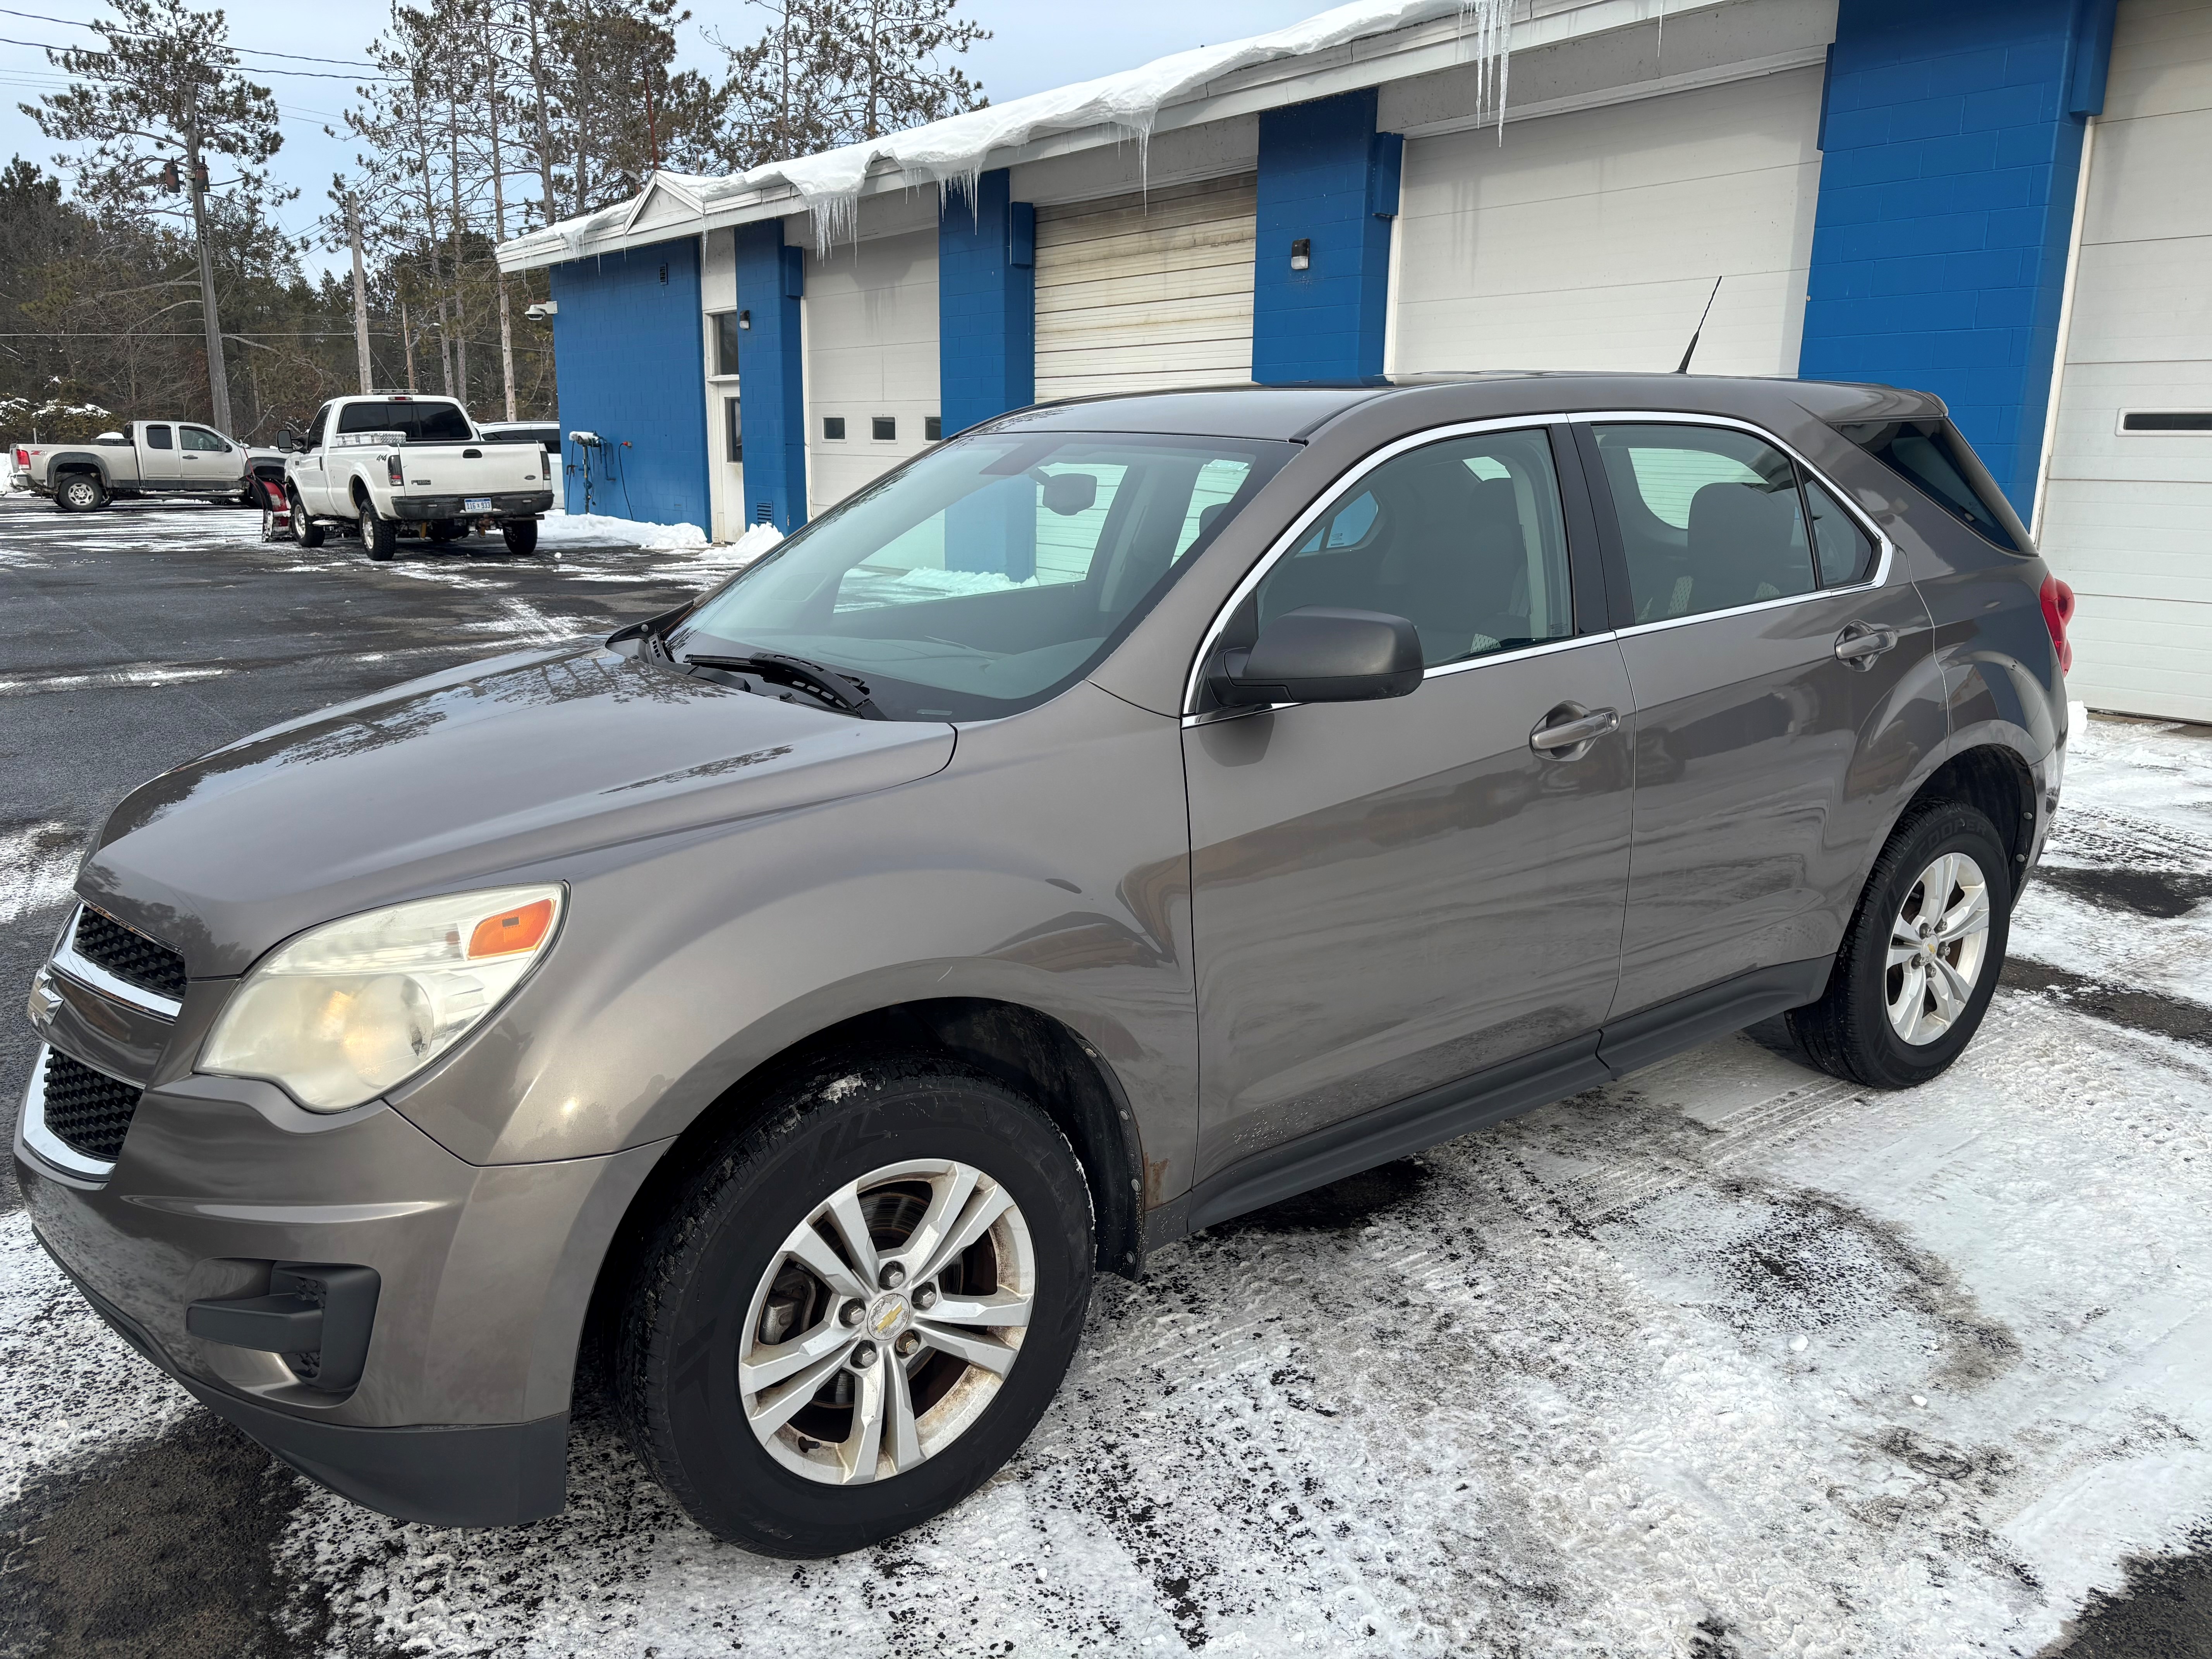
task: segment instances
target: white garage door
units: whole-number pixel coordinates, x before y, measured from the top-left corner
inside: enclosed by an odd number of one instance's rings
[[[818,514],[928,445],[928,425],[939,414],[939,295],[936,231],[931,228],[839,245],[827,256],[810,256],[805,281],[805,328],[807,490],[810,516]]]
[[[1038,207],[1036,252],[1036,394],[1040,402],[1084,395],[1246,382],[1250,380],[1256,185],[1255,174],[1246,173],[1097,201]]]
[[[1796,374],[1819,180],[1817,137],[1821,72],[1815,67],[1513,124],[1496,128],[1411,138],[1405,154],[1389,366],[1393,374],[1493,368],[1665,370],[1676,367],[1717,276],[1724,278],[1693,364],[1702,373]]]
[[[2212,0],[2122,0],[2104,113],[2094,131],[2058,416],[2039,529],[2045,556],[2079,593],[2070,695],[2096,708],[2212,721]]]

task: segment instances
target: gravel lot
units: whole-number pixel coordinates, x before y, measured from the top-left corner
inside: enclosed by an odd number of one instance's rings
[[[1948,1077],[1912,1094],[1862,1096],[1746,1036],[1160,1252],[1145,1285],[1106,1281],[1064,1396],[1008,1470],[951,1517],[860,1557],[794,1568],[707,1541],[664,1502],[602,1420],[586,1411],[574,1440],[569,1512],[504,1534],[438,1532],[369,1516],[293,1477],[132,1357],[61,1284],[11,1197],[0,1212],[0,1655],[817,1655],[1240,1653],[1763,1656],[2212,1656],[2212,733],[2100,720],[2081,732],[2049,867],[2022,902],[2007,982],[1978,1042]],[[731,568],[728,553],[581,546],[525,561],[482,542],[374,567],[351,545],[261,547],[255,517],[229,508],[123,507],[88,520],[8,497],[0,525],[0,988],[21,987],[52,938],[85,836],[143,777],[264,725],[400,678],[659,610]],[[0,1090],[20,1091],[31,1043],[12,1007],[0,1016]]]

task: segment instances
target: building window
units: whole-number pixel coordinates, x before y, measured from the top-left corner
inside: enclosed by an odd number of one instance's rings
[[[731,312],[714,314],[716,375],[728,376],[738,374],[738,344],[739,334],[737,313]]]
[[[742,434],[739,400],[736,396],[724,398],[726,459],[731,463],[742,462]]]
[[[943,436],[941,416],[933,414],[925,416],[925,440],[931,442],[940,441]]]
[[[824,416],[823,420],[823,435],[825,441],[844,441],[846,434],[846,422],[842,416]]]
[[[895,416],[878,416],[872,418],[872,436],[874,441],[895,441],[896,436],[896,423]]]
[[[2184,432],[2212,433],[2212,410],[2182,410],[2163,411],[2131,410],[2124,412],[2120,428],[2123,433],[2146,432]]]

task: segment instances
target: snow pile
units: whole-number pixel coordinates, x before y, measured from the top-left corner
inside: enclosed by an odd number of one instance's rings
[[[1510,23],[1510,0],[1356,0],[1299,22],[1258,36],[1176,53],[1131,70],[1035,94],[811,156],[770,163],[726,179],[674,174],[657,175],[702,203],[783,186],[796,191],[811,214],[817,247],[853,234],[859,197],[871,171],[883,165],[971,199],[987,157],[1048,136],[1105,125],[1145,146],[1162,107],[1194,97],[1224,76],[1269,63],[1332,51],[1364,39],[1438,19],[1455,17],[1502,119]],[[632,209],[628,201],[614,208],[557,223],[509,246],[559,245],[572,258],[581,254],[586,236],[618,230]]]
[[[708,540],[699,526],[690,524],[665,525],[596,514],[574,514],[552,512],[539,522],[538,544],[544,548],[619,545],[659,551],[702,549]]]

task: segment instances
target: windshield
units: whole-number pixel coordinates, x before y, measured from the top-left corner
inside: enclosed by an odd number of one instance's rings
[[[347,404],[342,410],[338,429],[341,434],[391,431],[401,432],[409,442],[470,441],[476,437],[464,412],[454,404],[440,401],[394,400],[386,402],[358,402]]]
[[[970,720],[1000,717],[1042,702],[1088,673],[1294,449],[1285,441],[1098,434],[980,434],[942,446],[854,495],[734,579],[674,629],[666,643],[678,659],[777,652],[861,679],[875,705],[892,719]]]

